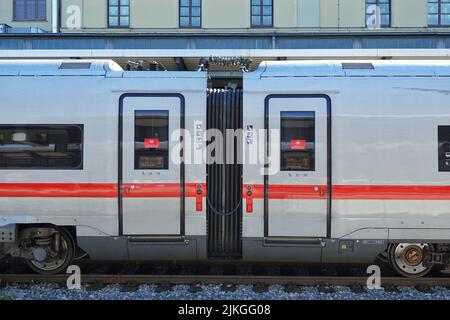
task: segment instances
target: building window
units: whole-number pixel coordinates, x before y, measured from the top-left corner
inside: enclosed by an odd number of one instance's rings
[[[391,27],[391,0],[366,0],[366,27]]]
[[[66,169],[79,170],[83,169],[83,125],[0,125],[0,169],[48,169],[61,170]]]
[[[201,0],[180,0],[179,23],[180,28],[201,28]]]
[[[167,170],[169,167],[169,111],[165,110],[139,110],[135,112],[135,170]]]
[[[47,6],[46,4],[46,0],[14,0],[13,5],[14,5],[13,9],[14,13],[14,20],[46,20],[46,11]]]
[[[128,28],[130,24],[130,0],[108,0],[108,27],[114,27],[118,28],[122,27],[124,28]]]
[[[315,112],[301,112],[281,112],[281,163],[280,161],[281,171],[315,171]]]
[[[428,0],[428,26],[450,26],[450,0]]]
[[[251,0],[251,27],[273,27],[273,0]]]

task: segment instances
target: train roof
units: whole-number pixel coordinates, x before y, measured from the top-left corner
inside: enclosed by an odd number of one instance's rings
[[[388,77],[429,77],[450,76],[450,61],[442,60],[385,60],[363,61],[270,61],[262,62],[257,70],[247,75],[248,79],[257,78],[284,77]]]
[[[314,61],[263,61],[255,71],[246,74],[246,79],[254,79],[280,77],[441,77],[450,76],[450,61],[444,60],[387,60],[355,61],[318,60]],[[0,76],[97,76],[127,78],[198,78],[207,77],[205,72],[173,72],[167,71],[163,72],[147,71],[124,71],[114,60],[73,60],[0,60]]]
[[[39,75],[43,76],[48,75],[83,75],[100,76],[112,71],[123,71],[121,67],[112,60],[0,60],[0,75],[5,76],[16,76]]]

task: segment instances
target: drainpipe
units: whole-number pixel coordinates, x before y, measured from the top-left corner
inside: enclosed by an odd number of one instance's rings
[[[60,0],[51,0],[52,2],[52,33],[59,33],[60,31],[60,18],[59,20],[60,14],[60,8],[59,4]]]

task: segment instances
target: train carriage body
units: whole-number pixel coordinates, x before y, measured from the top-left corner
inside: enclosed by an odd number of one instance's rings
[[[72,243],[95,260],[200,261],[231,259],[240,261],[372,263],[379,255],[391,259],[405,276],[420,276],[434,263],[447,264],[447,247],[450,242],[450,111],[448,104],[450,89],[450,63],[444,61],[310,62],[265,62],[256,71],[244,75],[243,89],[207,90],[207,74],[202,72],[125,72],[111,61],[2,61],[0,65],[0,235],[0,254],[26,258],[39,271],[59,271],[66,261],[52,267],[48,260],[55,259],[54,242]],[[206,150],[211,146],[210,129],[224,134],[229,130],[241,133],[231,140],[231,163],[213,163]],[[419,255],[418,264],[407,258]]]

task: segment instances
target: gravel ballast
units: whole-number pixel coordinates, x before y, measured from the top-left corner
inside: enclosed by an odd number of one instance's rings
[[[266,292],[254,292],[252,286],[243,285],[237,286],[235,291],[225,291],[218,285],[201,285],[201,291],[192,292],[191,287],[186,285],[173,286],[170,291],[158,292],[157,287],[153,285],[140,285],[135,292],[123,292],[121,285],[109,285],[98,291],[90,291],[86,285],[79,290],[69,290],[56,284],[35,284],[33,285],[10,285],[0,289],[0,300],[450,300],[450,290],[440,287],[433,287],[427,292],[423,292],[411,287],[399,287],[397,292],[386,291],[382,289],[378,290],[368,290],[364,292],[354,292],[348,287],[331,286],[331,290],[321,291],[319,287],[303,287],[297,292],[287,292],[283,286],[276,285],[270,286]]]

